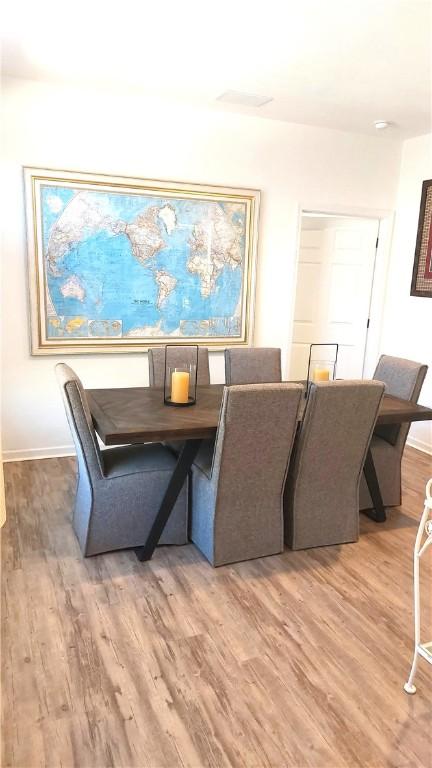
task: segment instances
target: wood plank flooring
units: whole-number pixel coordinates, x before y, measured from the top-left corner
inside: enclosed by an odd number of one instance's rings
[[[177,766],[323,768],[408,766],[431,767],[432,668],[421,661],[416,679],[418,693],[411,698],[402,691],[412,660],[412,549],[423,504],[425,482],[432,474],[432,457],[407,448],[404,463],[404,505],[389,513],[387,522],[379,526],[362,516],[359,543],[299,552],[286,551],[283,555],[212,569],[193,546],[158,548],[151,563],[139,563],[131,551],[83,559],[70,524],[75,482],[74,459],[53,459],[5,464],[8,520],[2,534],[3,576],[2,638],[3,642],[3,768],[69,767],[172,768]],[[423,566],[423,587],[430,586],[431,556]],[[426,630],[432,639],[432,616],[429,608]]]

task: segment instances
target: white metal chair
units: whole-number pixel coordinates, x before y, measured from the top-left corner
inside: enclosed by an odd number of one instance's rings
[[[432,543],[432,479],[430,479],[426,487],[426,494],[424,510],[419,526],[414,547],[414,610],[415,632],[415,641],[414,656],[411,670],[409,678],[404,687],[405,692],[413,695],[416,691],[416,687],[413,682],[417,667],[419,657],[422,657],[432,665],[432,640],[423,644],[420,639],[421,627],[421,616],[420,612],[421,608],[420,591],[420,559],[426,550]],[[424,534],[427,538],[422,543]]]

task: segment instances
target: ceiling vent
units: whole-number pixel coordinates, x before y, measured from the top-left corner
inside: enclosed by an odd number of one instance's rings
[[[229,90],[217,97],[217,100],[222,102],[251,107],[260,107],[274,100],[273,97],[271,97],[254,94],[239,91]]]

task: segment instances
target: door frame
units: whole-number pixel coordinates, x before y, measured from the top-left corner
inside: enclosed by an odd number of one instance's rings
[[[369,326],[366,341],[363,370],[363,376],[371,378],[377,364],[380,351],[388,271],[389,267],[395,212],[387,209],[372,209],[334,205],[330,206],[320,204],[315,202],[298,204],[297,217],[297,227],[295,257],[292,271],[291,306],[291,312],[289,328],[289,336],[287,348],[286,369],[289,378],[289,370],[294,327],[295,302],[296,296],[300,247],[300,241],[303,213],[311,214],[341,217],[374,219],[379,221],[378,239],[372,285],[369,318]]]

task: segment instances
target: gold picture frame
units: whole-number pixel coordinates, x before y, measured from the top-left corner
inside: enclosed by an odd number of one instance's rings
[[[260,191],[255,189],[227,187],[25,167],[24,174],[26,207],[31,330],[31,350],[33,355],[136,352],[168,343],[203,344],[214,349],[252,344],[253,331]],[[205,316],[206,309],[217,314]]]

